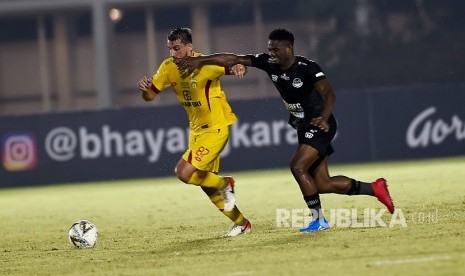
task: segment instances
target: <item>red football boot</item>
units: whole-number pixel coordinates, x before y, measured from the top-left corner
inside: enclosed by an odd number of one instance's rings
[[[393,214],[395,208],[392,200],[388,190],[388,186],[386,181],[384,178],[380,178],[371,184],[374,192],[375,197],[382,203],[386,206],[390,213]]]

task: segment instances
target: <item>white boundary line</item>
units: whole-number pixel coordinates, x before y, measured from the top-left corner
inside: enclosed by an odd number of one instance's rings
[[[406,258],[394,260],[381,260],[369,263],[372,265],[378,266],[391,265],[397,265],[415,263],[424,263],[438,261],[449,260],[453,259],[449,256],[447,255],[444,255],[440,256],[430,256],[411,258]]]
[[[234,272],[228,273],[225,275],[232,276],[248,275],[256,274],[256,272],[254,271],[238,271]]]

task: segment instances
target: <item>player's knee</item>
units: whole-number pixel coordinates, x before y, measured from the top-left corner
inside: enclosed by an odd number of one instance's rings
[[[185,170],[180,169],[177,167],[176,166],[175,173],[176,177],[184,183],[189,184],[189,180],[191,179],[192,173],[190,173]]]
[[[306,173],[306,167],[301,164],[300,163],[291,161],[290,165],[289,166],[291,171],[293,175],[300,175]]]
[[[189,178],[186,177],[182,175],[177,175],[178,179],[182,181],[182,182],[186,184],[190,184],[189,182]]]

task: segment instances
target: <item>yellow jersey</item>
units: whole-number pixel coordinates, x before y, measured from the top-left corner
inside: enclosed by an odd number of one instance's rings
[[[195,71],[189,76],[183,79],[181,77],[177,67],[171,57],[164,60],[152,78],[152,87],[157,93],[171,86],[175,92],[178,100],[186,110],[191,132],[196,133],[212,129],[216,129],[230,125],[237,121],[237,119],[231,108],[221,87],[220,77],[228,73],[227,68],[213,65],[207,65]],[[194,53],[195,57],[201,54]]]

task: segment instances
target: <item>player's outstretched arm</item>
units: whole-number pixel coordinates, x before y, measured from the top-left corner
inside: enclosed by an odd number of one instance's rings
[[[151,101],[155,99],[157,94],[151,87],[152,85],[152,79],[145,76],[139,80],[138,85],[138,89],[139,89],[141,93],[141,97],[146,101]]]
[[[174,61],[178,67],[182,77],[185,77],[191,74],[196,69],[200,68],[205,65],[214,65],[228,67],[232,67],[237,64],[241,64],[245,66],[251,66],[251,58],[245,55],[240,55],[223,53],[221,54],[216,54],[194,57],[185,57],[181,59],[174,59]]]

